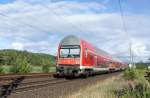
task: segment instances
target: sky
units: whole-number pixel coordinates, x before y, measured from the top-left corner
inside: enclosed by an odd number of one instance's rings
[[[95,46],[99,48],[104,50],[110,54],[119,58],[125,61],[129,61],[129,42],[133,43],[132,44],[132,49],[134,57],[134,61],[148,61],[148,57],[150,57],[150,43],[149,45],[150,37],[150,28],[149,30],[150,22],[150,5],[149,7],[150,1],[148,0],[121,0],[121,4],[123,12],[124,17],[122,19],[118,0],[0,0],[0,49],[12,49],[25,50],[33,52],[44,53],[55,55],[57,55],[57,49],[58,45],[62,38],[68,35],[74,35],[89,42]],[[125,32],[123,25],[123,19],[124,21],[127,32]]]

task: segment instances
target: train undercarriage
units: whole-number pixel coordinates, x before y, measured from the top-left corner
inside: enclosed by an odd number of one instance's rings
[[[57,67],[56,69],[56,73],[54,75],[55,78],[75,78],[76,77],[87,78],[88,76],[92,76],[103,73],[110,73],[118,71],[121,71],[121,69],[108,69],[108,68],[104,70],[105,69],[101,70],[103,69],[96,70],[92,68],[86,68],[82,69],[78,66],[74,67],[76,66],[60,66],[62,67]]]

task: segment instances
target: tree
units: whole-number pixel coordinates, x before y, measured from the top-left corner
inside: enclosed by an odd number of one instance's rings
[[[1,59],[0,60],[0,65],[6,65],[11,66],[10,71],[13,72],[17,73],[22,72],[27,72],[24,70],[29,69],[31,69],[27,67],[31,66],[29,67],[34,66],[51,66],[49,67],[56,65],[54,59],[55,57],[51,55],[40,53],[33,53],[26,51],[22,51],[10,49],[6,49],[4,50],[0,50],[0,58],[3,58]],[[6,59],[3,59],[4,58]]]
[[[14,73],[27,73],[31,71],[31,67],[29,63],[27,61],[26,57],[24,57],[18,56],[16,59],[15,65],[12,66],[10,71]],[[21,59],[22,58],[24,59]]]

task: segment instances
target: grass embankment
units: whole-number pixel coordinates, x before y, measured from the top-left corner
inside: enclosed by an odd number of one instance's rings
[[[150,98],[150,86],[148,82],[145,78],[144,76],[145,72],[145,70],[138,70],[132,69],[130,70],[126,70],[122,75],[115,77],[110,78],[105,80],[102,82],[96,84],[96,85],[83,89],[79,90],[78,92],[74,94],[69,96],[68,98]]]

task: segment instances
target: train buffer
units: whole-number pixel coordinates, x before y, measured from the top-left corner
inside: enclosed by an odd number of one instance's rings
[[[22,76],[14,79],[13,80],[10,84],[9,82],[9,84],[0,86],[0,98],[7,98],[11,93],[11,92],[15,90],[18,86],[25,78],[26,77]]]

